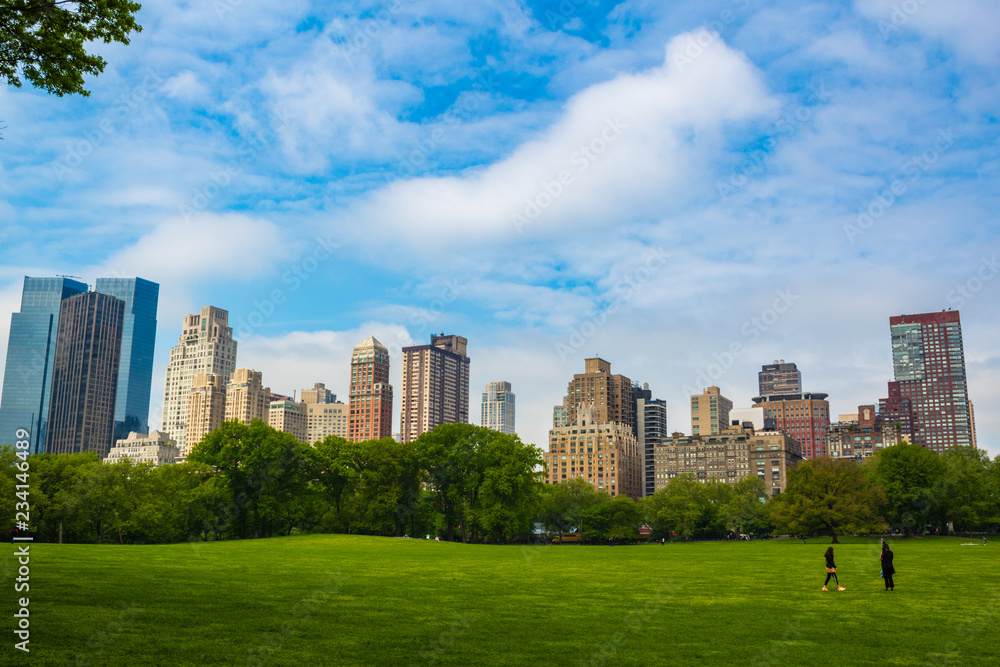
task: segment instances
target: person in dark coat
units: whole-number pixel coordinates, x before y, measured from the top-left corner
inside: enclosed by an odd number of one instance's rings
[[[880,555],[880,559],[882,563],[882,573],[884,578],[885,588],[888,591],[892,591],[894,587],[893,575],[895,571],[893,564],[893,559],[894,555],[888,544],[884,544]]]
[[[834,560],[834,550],[832,546],[825,552],[826,568],[827,576],[822,589],[823,591],[827,591],[827,585],[832,577],[839,591],[845,591],[845,587],[840,586],[836,573],[836,566]]]

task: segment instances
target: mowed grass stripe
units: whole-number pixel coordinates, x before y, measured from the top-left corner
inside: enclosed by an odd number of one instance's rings
[[[993,664],[1000,653],[1000,589],[995,546],[963,546],[954,537],[895,541],[897,591],[885,594],[879,572],[877,540],[848,540],[834,548],[843,592],[822,592],[824,540],[618,546],[498,546],[336,535],[313,535],[274,539],[156,546],[32,545],[31,664],[340,664],[736,664],[925,664],[947,657],[952,664]]]

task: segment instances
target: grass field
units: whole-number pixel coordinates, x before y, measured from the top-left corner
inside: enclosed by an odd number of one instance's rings
[[[879,571],[877,540],[849,539],[834,549],[844,592],[823,592],[825,538],[803,543],[791,540],[627,546],[483,546],[416,540],[322,535],[261,540],[155,546],[31,545],[31,654],[15,651],[9,630],[4,663],[43,665],[150,665],[485,664],[620,664],[845,665],[996,664],[1000,651],[1000,543],[963,547],[959,538],[896,540],[896,592],[885,593]],[[4,547],[4,616],[10,629],[15,608],[13,547]]]

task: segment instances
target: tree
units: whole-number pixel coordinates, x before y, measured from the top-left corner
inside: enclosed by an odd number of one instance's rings
[[[918,445],[904,442],[876,452],[864,465],[865,472],[883,488],[886,498],[883,514],[891,525],[902,528],[908,537],[914,529],[919,530],[932,521],[938,512],[940,505],[944,466],[940,456],[935,452]]]
[[[770,529],[766,507],[767,488],[763,480],[756,476],[747,476],[732,485],[732,494],[720,510],[721,517],[728,532],[740,534],[767,533]]]
[[[708,524],[709,509],[705,496],[705,485],[697,481],[693,474],[682,474],[673,479],[662,489],[644,499],[646,517],[656,535],[676,534],[689,539],[704,531]]]
[[[854,461],[823,457],[800,462],[789,472],[786,491],[772,500],[771,518],[775,525],[775,533],[819,532],[831,534],[833,543],[838,543],[837,534],[885,531],[887,526],[877,511],[885,499],[881,487],[869,480]]]
[[[979,529],[989,523],[991,512],[987,477],[988,455],[983,451],[971,447],[953,446],[943,454],[944,476],[942,499],[942,510],[945,522],[952,522],[956,529],[968,531]]]
[[[539,507],[539,519],[548,529],[558,533],[584,529],[584,516],[591,507],[601,502],[601,498],[596,488],[582,478],[572,478],[566,482],[543,486]]]
[[[88,42],[96,42],[129,44],[129,34],[143,30],[134,17],[142,5],[128,0],[0,0],[0,74],[10,86],[21,87],[21,76],[32,84],[57,95],[73,94],[90,95],[84,87],[84,75],[102,73],[106,63],[102,57],[84,50]]]

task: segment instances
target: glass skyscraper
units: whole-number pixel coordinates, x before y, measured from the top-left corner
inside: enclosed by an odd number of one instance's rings
[[[130,432],[148,433],[149,408],[155,339],[159,284],[140,278],[98,278],[95,291],[115,297],[125,302],[125,315],[123,323],[121,350],[115,409],[113,440],[126,439]]]
[[[87,292],[87,284],[64,277],[42,278],[25,277],[20,312],[12,314],[0,410],[0,444],[14,443],[17,429],[22,428],[30,431],[30,454],[43,453],[47,435],[47,423],[50,406],[52,378],[61,305],[64,299]]]

